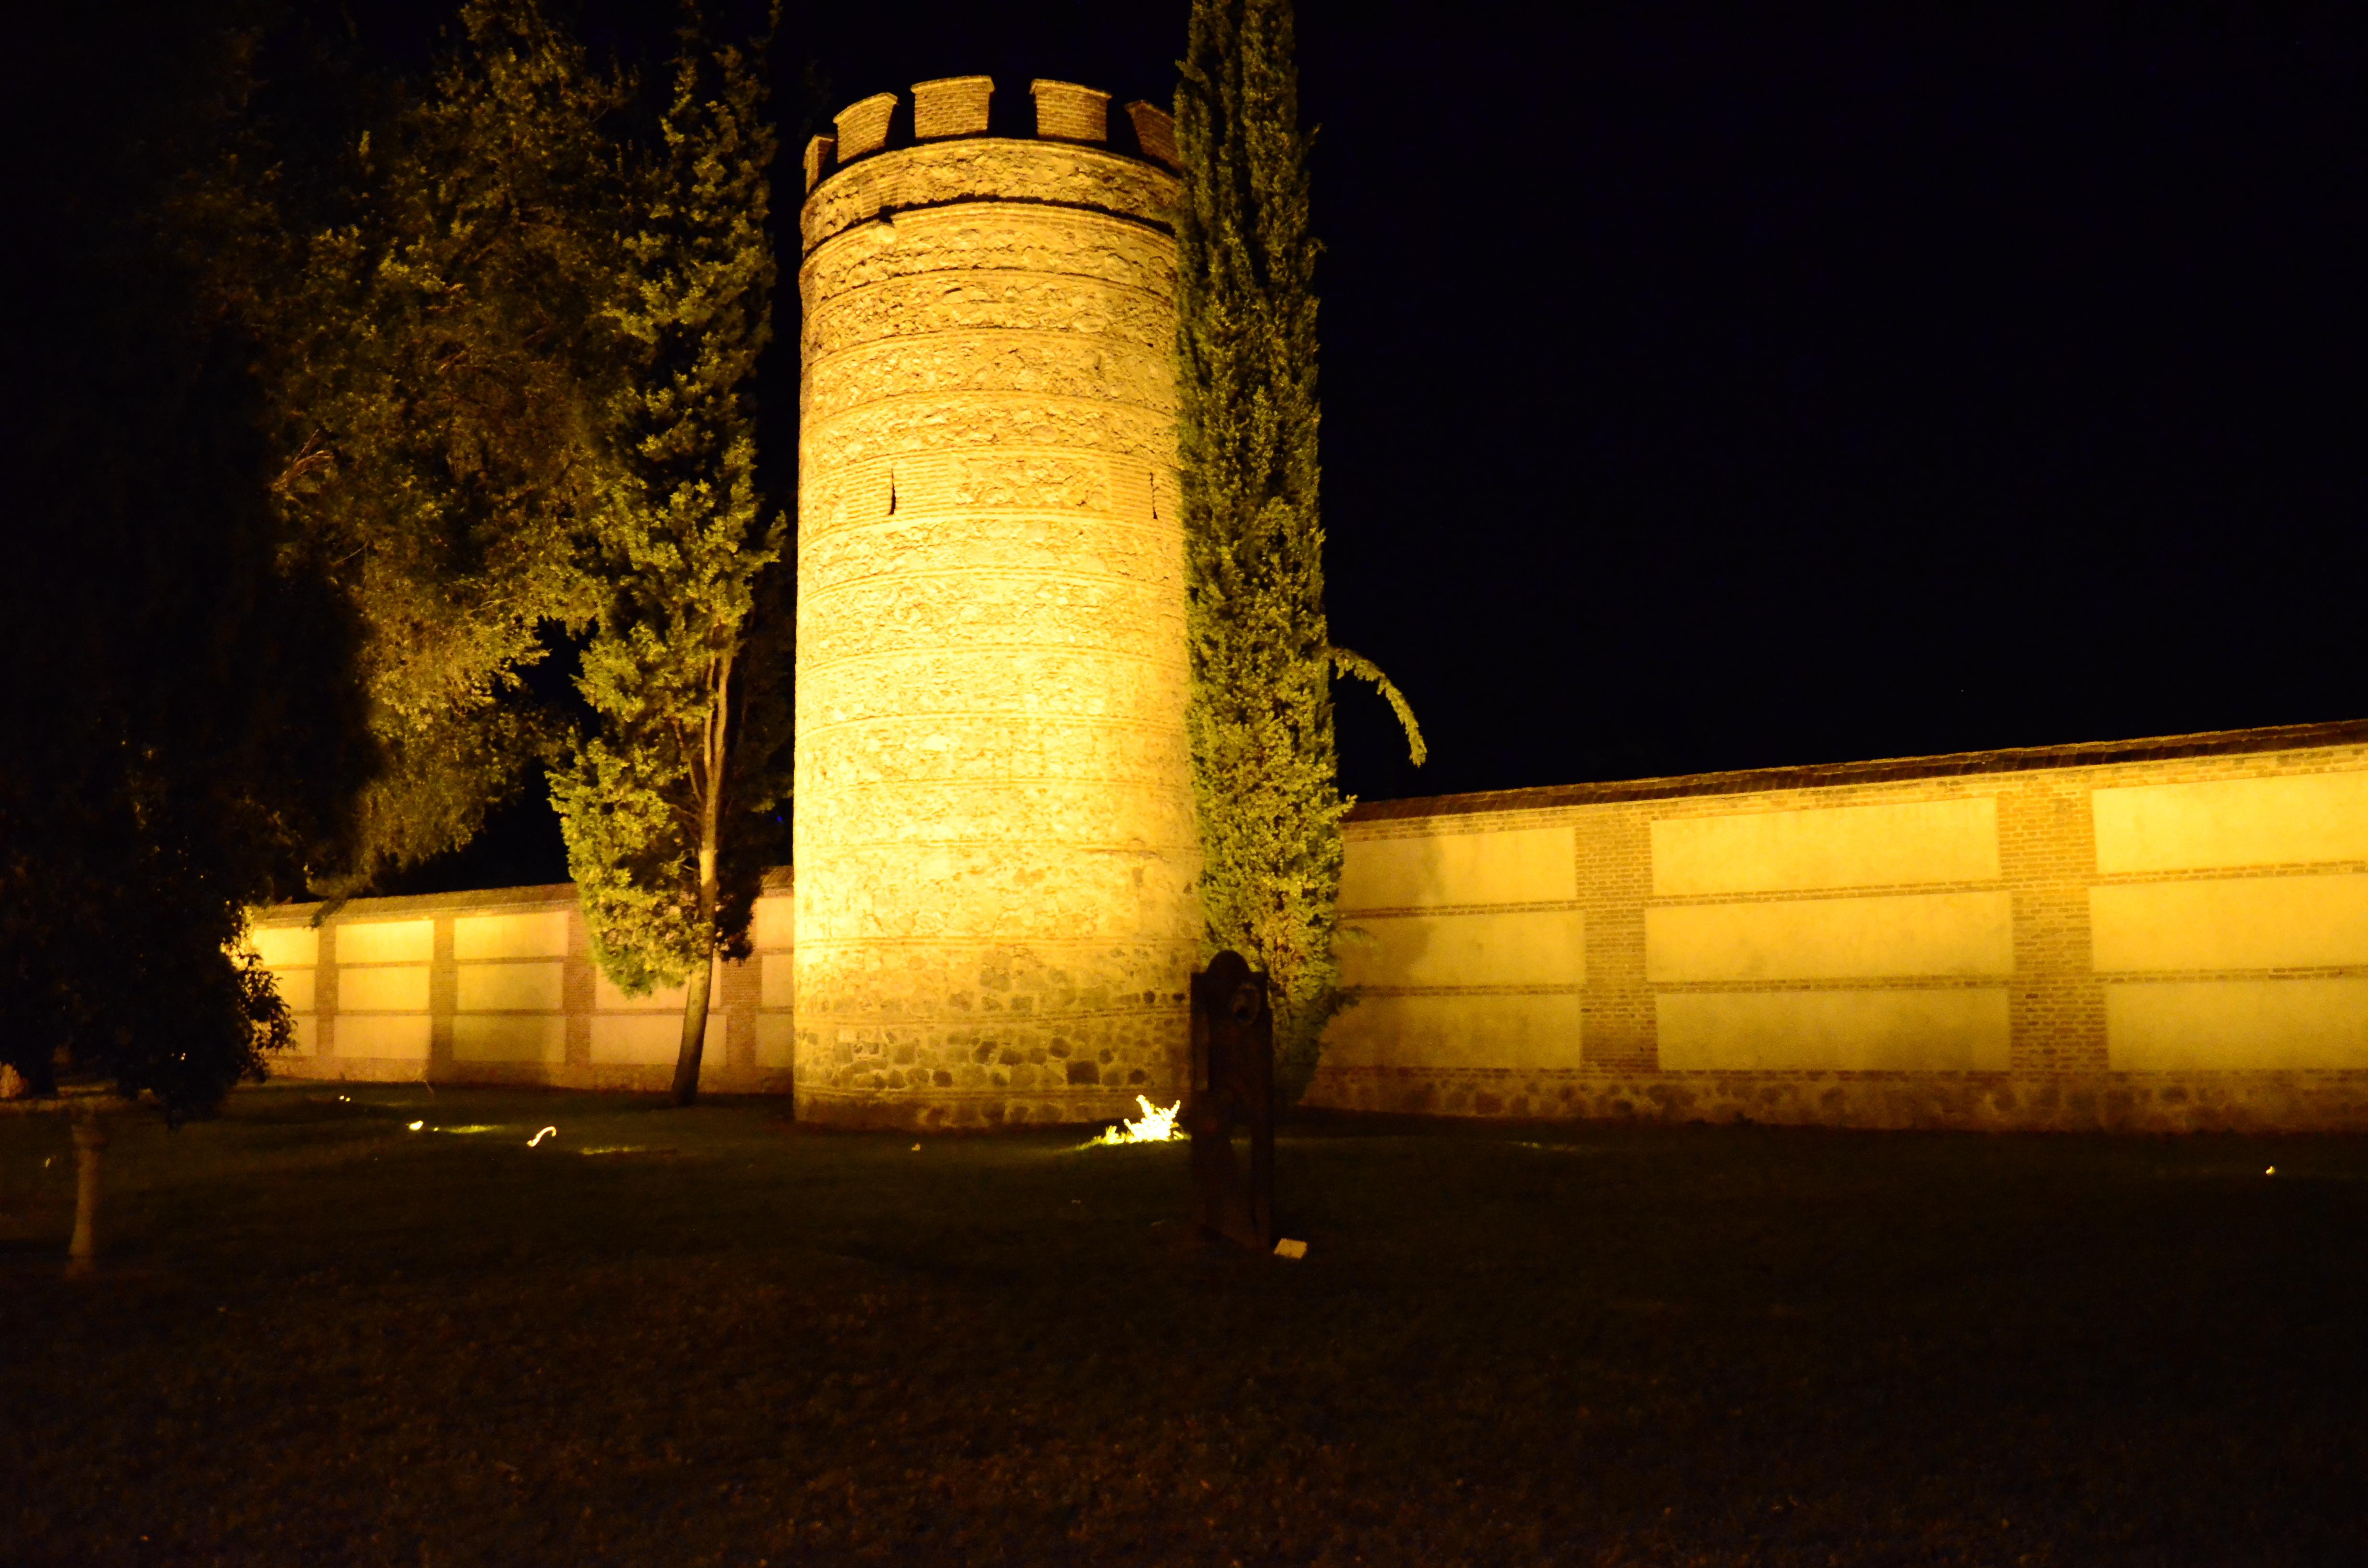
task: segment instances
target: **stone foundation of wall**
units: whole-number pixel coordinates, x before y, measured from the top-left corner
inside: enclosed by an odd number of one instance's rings
[[[1329,1069],[1319,1074],[1310,1105],[1348,1111],[1520,1120],[1589,1120],[2006,1131],[2164,1132],[2368,1131],[2368,1073],[2073,1074],[2042,1077],[2003,1074],[1686,1073],[1605,1075],[1494,1071],[1439,1072],[1418,1069]]]

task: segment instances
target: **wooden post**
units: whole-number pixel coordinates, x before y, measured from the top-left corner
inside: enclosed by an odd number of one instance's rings
[[[1267,996],[1267,976],[1253,972],[1238,954],[1226,950],[1192,979],[1193,1070],[1185,1126],[1191,1134],[1196,1222],[1205,1231],[1258,1252],[1270,1248],[1275,1239],[1273,1177],[1272,1020]],[[1235,1124],[1247,1123],[1251,1143],[1249,1179],[1245,1186],[1231,1146]]]
[[[96,1108],[81,1108],[72,1117],[71,1124],[77,1162],[76,1183],[76,1210],[66,1275],[70,1278],[88,1278],[96,1272],[99,1246],[98,1225],[103,1153],[108,1142],[108,1131]]]

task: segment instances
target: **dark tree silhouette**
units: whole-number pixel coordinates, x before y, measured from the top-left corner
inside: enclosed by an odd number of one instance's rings
[[[289,1035],[288,1017],[264,971],[238,954],[248,908],[346,853],[352,801],[373,760],[353,678],[350,626],[322,585],[284,570],[256,421],[252,345],[203,286],[206,204],[196,197],[226,153],[244,74],[240,34],[221,6],[160,4],[61,10],[8,97],[43,127],[42,159],[20,161],[28,179],[13,237],[22,302],[8,312],[9,568],[0,592],[0,1056],[39,1092],[63,1069],[154,1094],[173,1119],[209,1110]]]

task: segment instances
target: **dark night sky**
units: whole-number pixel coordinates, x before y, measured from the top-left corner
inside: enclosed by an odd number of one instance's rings
[[[2362,716],[2363,369],[2368,369],[2368,10],[2356,6],[2050,6],[2041,20],[1917,5],[1786,8],[1303,0],[1303,104],[1319,126],[1315,221],[1324,241],[1325,497],[1335,640],[1376,658],[1406,687],[1432,739],[1432,764],[1408,768],[1377,699],[1343,687],[1344,784],[1368,799]],[[837,104],[937,75],[987,71],[1009,95],[1041,74],[1164,100],[1182,40],[1184,4],[882,4],[792,6],[780,54],[785,134],[795,129],[799,72],[813,59]],[[765,389],[784,441],[795,387],[786,354]]]

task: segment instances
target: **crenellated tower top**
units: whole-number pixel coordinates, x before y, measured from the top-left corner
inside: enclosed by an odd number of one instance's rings
[[[836,171],[873,154],[915,143],[989,135],[994,82],[986,75],[935,79],[913,85],[909,111],[897,93],[876,94],[846,106],[835,119],[835,134],[813,136],[804,153],[804,188],[808,194]],[[1109,93],[1070,83],[1038,78],[1029,85],[1034,107],[1034,135],[1039,139],[1098,147],[1180,170],[1172,119],[1165,110],[1141,99],[1125,105],[1123,125],[1112,127],[1108,112]]]
[[[997,123],[993,79],[976,74],[916,83],[907,100],[895,93],[879,93],[846,106],[836,117],[833,134],[813,136],[804,151],[805,248],[889,210],[932,199],[918,190],[899,192],[898,155],[937,148],[927,162],[942,169],[962,143],[991,143],[1011,148],[1056,146],[1110,161],[1105,175],[1128,186],[1170,186],[1180,168],[1173,122],[1167,112],[1146,101],[1128,102],[1119,117],[1110,114],[1110,94],[1075,84],[1039,78],[1029,84],[1033,126]],[[1132,198],[1112,204],[1121,210],[1140,207]]]

